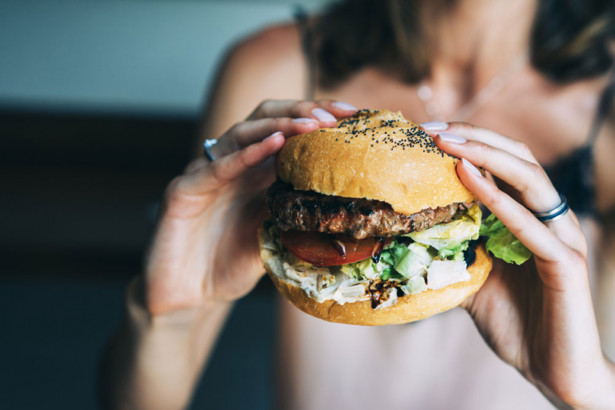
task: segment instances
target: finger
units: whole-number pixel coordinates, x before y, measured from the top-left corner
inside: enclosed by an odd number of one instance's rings
[[[223,135],[219,139],[217,144],[209,149],[214,158],[220,158],[247,146],[260,141],[276,132],[281,132],[287,137],[309,132],[319,128],[319,121],[309,118],[265,118],[256,120],[249,120],[235,124]]]
[[[463,137],[467,140],[475,141],[485,143],[517,156],[530,162],[538,163],[530,149],[523,143],[501,135],[493,131],[487,129],[476,127],[470,124],[458,122],[444,123],[426,123],[426,132],[433,136],[440,134],[450,135]],[[428,124],[437,124],[431,128]]]
[[[494,213],[503,224],[508,227],[511,233],[518,239],[536,256],[546,261],[557,262],[568,248],[546,225],[537,220],[530,211],[502,191],[493,183],[483,176],[478,169],[468,161],[464,159],[457,166],[457,172],[462,182],[490,211]]]
[[[561,198],[543,169],[539,165],[517,157],[503,150],[475,141],[460,142],[456,141],[447,141],[446,136],[439,135],[433,140],[439,147],[452,155],[469,160],[473,164],[483,168],[509,186],[513,187],[519,194],[519,200],[528,208],[535,212],[545,212],[558,206],[561,202]],[[587,255],[587,245],[579,224],[571,211],[555,221],[546,223],[550,230],[567,245]]]
[[[481,167],[519,192],[522,203],[535,212],[545,212],[555,207],[561,203],[560,197],[546,174],[540,165],[517,156],[507,151],[482,142],[452,138],[450,135],[441,134],[434,137],[434,141],[439,148],[452,155],[461,158],[465,158],[475,165]]]
[[[335,127],[337,124],[337,118],[342,118],[356,113],[356,108],[349,104],[332,100],[308,101],[284,100],[266,100],[257,107],[256,110],[247,118],[252,119],[279,117],[311,118],[319,121],[321,127]]]
[[[285,138],[282,132],[277,132],[259,142],[253,144],[204,166],[196,167],[193,172],[182,177],[176,187],[183,193],[191,195],[199,195],[214,191],[222,187],[246,172],[249,169],[263,162],[277,152],[284,145]]]

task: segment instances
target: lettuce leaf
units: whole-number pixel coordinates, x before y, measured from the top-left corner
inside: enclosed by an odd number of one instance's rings
[[[422,275],[427,269],[433,258],[429,255],[427,246],[417,243],[412,243],[407,247],[408,251],[404,257],[396,261],[394,268],[399,274],[406,278],[409,278],[413,276]]]
[[[340,269],[344,274],[357,280],[370,279],[374,279],[379,276],[380,276],[382,272],[387,266],[381,263],[373,263],[372,259],[368,258],[361,261],[356,262],[348,264],[341,265]]]
[[[357,280],[372,279],[379,277],[383,280],[393,279],[408,280],[406,293],[415,293],[424,287],[424,281],[423,277],[434,259],[453,261],[464,261],[464,253],[467,249],[470,241],[476,239],[480,236],[487,237],[485,248],[496,257],[508,263],[522,264],[532,256],[531,252],[492,214],[481,223],[482,214],[479,206],[475,204],[463,216],[459,217],[448,223],[436,225],[426,230],[410,233],[404,236],[411,238],[414,242],[407,244],[408,240],[402,241],[394,241],[383,250],[378,263],[374,263],[371,257],[362,261],[340,266],[341,271],[348,276]]]
[[[385,264],[389,266],[393,266],[398,263],[398,261],[404,258],[408,254],[409,250],[407,246],[400,244],[396,242],[392,242],[380,255],[380,261]]]
[[[507,263],[513,263],[520,265],[531,258],[532,254],[508,229],[493,213],[484,220],[480,229],[480,235],[488,238],[485,245],[486,249],[496,257],[503,260]]]
[[[401,286],[402,291],[406,294],[414,294],[419,293],[427,289],[425,279],[421,276],[411,276],[406,283]]]
[[[407,234],[413,241],[435,248],[441,258],[446,259],[455,256],[466,249],[470,240],[478,239],[482,214],[478,205],[474,204],[463,216],[448,223],[435,225],[430,228],[420,231]]]

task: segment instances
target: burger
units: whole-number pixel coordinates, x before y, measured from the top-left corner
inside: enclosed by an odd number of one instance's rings
[[[483,242],[479,240],[482,215],[475,197],[460,182],[455,169],[458,159],[441,151],[419,126],[405,119],[401,114],[383,110],[360,110],[354,116],[339,120],[337,128],[326,128],[289,138],[276,158],[276,180],[266,195],[271,216],[259,231],[260,253],[264,266],[278,290],[303,312],[333,322],[361,325],[379,325],[405,323],[420,320],[455,307],[481,287],[491,270],[492,262]]]

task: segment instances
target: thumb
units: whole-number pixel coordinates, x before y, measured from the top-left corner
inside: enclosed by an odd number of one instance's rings
[[[285,140],[284,135],[280,132],[276,132],[259,142],[250,145],[240,150],[211,162],[204,158],[197,160],[194,164],[188,167],[187,172],[178,182],[176,188],[183,194],[197,195],[204,194],[214,191],[220,188],[242,175],[249,169],[260,164],[273,155],[283,146]]]

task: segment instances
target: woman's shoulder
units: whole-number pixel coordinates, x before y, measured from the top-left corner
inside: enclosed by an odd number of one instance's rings
[[[261,101],[269,99],[304,99],[307,72],[301,50],[301,43],[298,27],[293,24],[282,24],[265,28],[242,39],[236,43],[228,50],[219,67],[217,75],[213,82],[213,88],[206,111],[204,131],[205,135],[219,135],[230,126],[246,117]]]
[[[597,208],[603,213],[610,213],[615,211],[615,182],[612,180],[615,175],[615,102],[612,102],[610,112],[604,123],[596,140],[594,151],[596,159],[596,164],[595,171],[596,175],[597,193]]]
[[[298,26],[292,23],[285,23],[266,27],[244,38],[235,44],[229,51],[224,65],[228,71],[228,75],[247,78],[265,85],[271,90],[284,91],[298,91],[303,92],[304,79],[306,75],[306,67],[302,51],[300,34]]]

